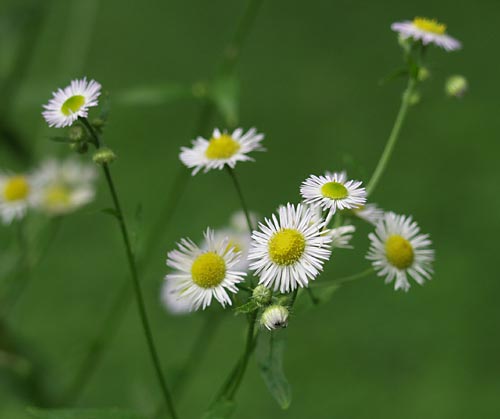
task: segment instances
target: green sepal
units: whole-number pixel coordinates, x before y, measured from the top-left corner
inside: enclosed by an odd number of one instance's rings
[[[234,310],[236,314],[247,314],[252,312],[258,309],[259,305],[252,299],[251,298],[248,302],[240,306],[235,308]]]

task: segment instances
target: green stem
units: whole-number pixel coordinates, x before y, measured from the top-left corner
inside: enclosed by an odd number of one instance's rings
[[[245,350],[239,368],[238,374],[236,375],[232,389],[227,392],[227,400],[233,400],[245,374],[248,364],[251,355],[255,346],[254,343],[254,335],[255,327],[257,316],[257,311],[255,311],[249,315],[249,321],[246,340]]]
[[[182,397],[188,380],[196,370],[203,360],[207,352],[207,349],[213,338],[222,319],[222,315],[206,313],[204,320],[196,338],[192,344],[191,349],[177,378],[173,383],[172,390],[178,400]],[[158,406],[154,417],[158,418],[162,416],[163,412],[163,406]]]
[[[228,172],[239,197],[240,203],[245,216],[248,228],[251,234],[254,228],[251,219],[249,211],[240,185],[234,170],[229,166],[226,165],[227,172]]]
[[[315,288],[322,288],[326,287],[337,286],[344,283],[353,281],[355,280],[364,278],[373,274],[375,270],[371,267],[363,271],[351,275],[328,281],[322,281],[314,282],[310,285]]]
[[[171,417],[174,419],[178,418],[175,409],[172,397],[163,374],[157,350],[154,341],[145,306],[143,295],[138,275],[138,271],[134,255],[132,249],[128,230],[115,185],[108,164],[104,163],[102,166],[106,181],[112,198],[124,244],[130,271],[140,317],[150,354],[165,401]],[[101,142],[97,134],[86,118],[80,119],[96,142],[98,149],[101,145]]]
[[[373,192],[386,168],[398,139],[402,126],[407,114],[407,112],[410,106],[411,97],[414,93],[417,82],[417,80],[414,76],[410,75],[406,89],[403,95],[400,108],[383,152],[370,180],[367,185],[367,195],[369,195]]]

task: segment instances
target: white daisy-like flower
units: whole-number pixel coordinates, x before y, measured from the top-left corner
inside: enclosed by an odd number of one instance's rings
[[[417,224],[412,218],[388,212],[378,224],[374,233],[368,234],[371,243],[367,258],[372,261],[372,265],[377,272],[378,276],[385,277],[385,282],[390,283],[395,279],[395,290],[401,289],[407,292],[410,287],[408,276],[412,277],[418,284],[423,285],[426,279],[430,281],[433,271],[431,266],[434,259],[434,251],[429,248],[431,242],[427,234],[420,234],[420,229]]]
[[[289,310],[285,307],[277,304],[273,304],[266,308],[262,314],[260,320],[260,324],[264,327],[271,331],[280,328],[286,328],[288,324]]]
[[[258,134],[255,128],[251,128],[248,132],[244,133],[242,128],[238,128],[231,134],[223,132],[216,128],[213,132],[212,136],[209,140],[199,137],[192,142],[193,148],[181,147],[180,160],[189,168],[193,168],[193,176],[203,168],[205,173],[212,169],[221,169],[226,165],[233,169],[238,161],[253,161],[254,159],[247,155],[253,151],[264,151],[261,145],[261,141],[265,138],[263,134]]]
[[[354,225],[344,225],[326,230],[325,229],[323,234],[329,235],[332,240],[331,244],[332,248],[351,248],[353,247],[349,244],[351,240],[356,229]],[[323,214],[323,210],[319,207],[309,206],[313,214],[311,221],[311,223],[315,223],[326,222]]]
[[[328,220],[339,210],[352,209],[364,205],[366,201],[366,191],[364,187],[361,187],[362,182],[353,180],[347,180],[347,176],[345,172],[339,172],[333,173],[327,172],[322,176],[312,175],[302,183],[300,191],[305,203],[314,206],[319,206],[324,210],[329,212],[326,219]]]
[[[351,210],[353,215],[375,226],[384,215],[384,211],[375,204],[370,203]]]
[[[356,229],[354,225],[345,225],[334,228],[329,231],[330,236],[332,239],[332,248],[351,248],[353,247],[349,244],[351,240]]]
[[[231,216],[230,223],[231,228],[241,232],[248,232],[248,225],[246,217],[244,212],[240,210],[241,211],[237,211]],[[254,213],[250,211],[249,215],[252,225],[257,225],[258,220],[258,216]]]
[[[33,187],[30,176],[25,175],[0,173],[0,216],[4,224],[9,224],[14,220],[24,218],[28,208],[31,204]]]
[[[265,219],[265,223],[259,223],[259,230],[253,232],[251,247],[249,254],[250,268],[260,277],[259,283],[282,293],[286,293],[295,290],[298,286],[307,288],[309,280],[314,280],[322,270],[324,261],[329,259],[331,252],[331,238],[329,234],[325,234],[325,221],[314,222],[314,214],[311,208],[302,204],[296,205],[289,204],[278,209],[278,217],[273,214],[271,219]]]
[[[35,186],[33,201],[36,208],[50,215],[60,215],[69,213],[87,204],[93,200],[95,196],[95,181],[97,177],[97,171],[93,165],[84,164],[72,158],[62,161],[52,159],[46,160],[36,172],[33,176],[33,182]]]
[[[247,273],[235,270],[235,266],[239,263],[240,255],[232,247],[228,247],[229,240],[216,241],[213,230],[208,229],[204,234],[206,244],[206,248],[201,248],[189,239],[182,239],[178,245],[178,250],[174,250],[168,253],[167,265],[177,271],[166,276],[166,281],[173,281],[172,292],[177,295],[179,300],[188,300],[191,310],[204,309],[211,304],[213,297],[219,301],[224,308],[226,304],[231,305],[232,301],[228,292],[237,293],[238,289],[236,285],[243,280]]]
[[[174,315],[181,315],[186,314],[191,312],[191,305],[190,300],[182,297],[179,292],[178,288],[176,288],[176,281],[172,280],[166,280],[163,284],[161,292],[161,300],[165,309],[169,312]]]
[[[443,48],[447,51],[457,50],[461,48],[461,43],[454,38],[446,34],[446,25],[438,22],[438,20],[419,17],[417,17],[410,21],[396,22],[391,25],[391,29],[396,32],[398,32],[403,39],[411,38],[417,41],[421,40],[424,46],[431,43]]]
[[[225,242],[227,250],[232,249],[235,253],[239,253],[240,257],[238,262],[234,267],[235,270],[242,271],[247,271],[249,265],[248,254],[250,248],[251,236],[247,226],[244,231],[237,230],[233,228],[227,228],[219,229],[214,231],[214,239],[218,246]],[[206,248],[209,242],[205,242],[202,246],[202,248]]]
[[[59,89],[53,93],[53,97],[49,101],[47,105],[44,105],[45,111],[41,112],[50,127],[60,128],[72,125],[79,117],[87,117],[89,108],[98,105],[98,98],[101,92],[101,85],[94,80],[88,82],[86,78],[73,80],[70,85],[63,89]]]

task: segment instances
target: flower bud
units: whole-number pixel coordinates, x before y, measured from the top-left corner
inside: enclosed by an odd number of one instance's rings
[[[468,84],[467,79],[463,76],[459,75],[455,75],[448,78],[446,82],[445,90],[447,94],[452,97],[458,97],[456,98],[462,97],[468,88]]]
[[[70,149],[80,154],[85,154],[88,150],[88,144],[87,142],[80,141],[76,142],[70,143]]]
[[[266,308],[262,314],[260,321],[261,325],[269,330],[274,330],[280,328],[285,328],[288,324],[288,320],[289,312],[287,308],[280,305],[275,304]]]
[[[114,161],[117,157],[114,152],[110,149],[106,147],[102,147],[95,152],[93,156],[93,161],[97,164],[108,164]]]
[[[106,123],[104,119],[100,118],[94,118],[91,124],[96,130],[101,131],[105,124]]]
[[[420,67],[418,73],[418,81],[422,82],[427,80],[430,76],[430,71],[425,67]]]
[[[86,138],[86,133],[84,129],[81,125],[73,125],[69,130],[68,135],[69,139],[73,142],[83,142]]]
[[[262,306],[266,305],[271,302],[272,295],[272,291],[268,288],[263,285],[258,285],[253,291],[252,296],[253,300],[257,303],[258,306]]]

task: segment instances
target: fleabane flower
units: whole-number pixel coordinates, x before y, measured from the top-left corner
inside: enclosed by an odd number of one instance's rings
[[[204,309],[209,306],[214,298],[224,307],[233,303],[228,292],[237,293],[238,289],[236,285],[243,280],[247,273],[235,270],[235,266],[239,263],[240,253],[235,251],[233,247],[228,247],[229,240],[217,241],[214,236],[214,231],[208,228],[204,235],[206,247],[202,249],[189,239],[182,239],[178,245],[178,249],[168,253],[167,266],[176,270],[166,276],[166,281],[173,281],[172,292],[180,300],[189,301],[190,310]]]
[[[4,224],[9,224],[16,219],[20,219],[24,217],[31,202],[33,188],[30,176],[18,174],[10,174],[0,173],[0,216]]]
[[[353,247],[349,244],[351,240],[356,229],[354,225],[344,225],[325,230],[323,234],[329,235],[332,241],[331,244],[331,248],[351,248]],[[310,206],[313,216],[310,223],[326,222],[323,214],[323,210],[319,207]]]
[[[353,215],[373,225],[376,225],[380,219],[384,216],[384,211],[375,204],[369,203],[370,204],[363,205],[357,208],[352,209],[351,212]]]
[[[370,246],[367,259],[372,261],[372,265],[377,272],[378,276],[385,277],[385,282],[390,283],[395,279],[395,289],[409,290],[410,284],[408,277],[413,278],[418,284],[423,285],[426,279],[430,281],[433,270],[431,265],[434,259],[434,251],[429,248],[431,242],[427,234],[420,234],[420,227],[409,217],[389,212],[377,224],[375,232],[369,234]]]
[[[212,169],[222,169],[226,165],[233,169],[238,161],[254,161],[248,154],[253,151],[264,151],[261,145],[261,141],[265,138],[263,134],[258,134],[255,128],[251,128],[248,132],[244,133],[242,128],[235,129],[232,134],[226,132],[222,132],[216,128],[213,132],[212,137],[208,140],[200,136],[192,142],[192,148],[184,147],[181,148],[180,161],[189,168],[193,168],[193,176],[203,168],[205,173]]]
[[[63,215],[74,211],[92,201],[95,196],[95,181],[97,177],[95,166],[82,163],[71,158],[63,161],[59,161],[55,159],[46,160],[33,175],[33,182],[35,186],[33,201],[36,208],[49,215]]]
[[[422,41],[423,45],[426,45],[432,43],[448,51],[456,50],[461,48],[461,44],[458,40],[446,34],[446,25],[438,22],[438,20],[419,17],[417,17],[410,21],[396,22],[391,25],[391,29],[396,32],[398,32],[403,39],[413,38],[416,41]]]
[[[319,206],[324,210],[329,212],[326,219],[328,220],[335,214],[337,210],[341,210],[357,208],[365,204],[366,200],[366,192],[365,188],[361,186],[362,182],[354,180],[347,180],[347,176],[345,172],[339,172],[333,173],[327,172],[321,176],[312,175],[303,182],[301,186],[300,191],[305,203],[314,206]]]
[[[331,238],[325,229],[325,221],[314,221],[314,213],[311,208],[302,204],[296,205],[289,204],[279,208],[277,217],[274,213],[270,219],[265,219],[265,223],[259,223],[259,229],[253,232],[251,247],[249,253],[250,267],[259,277],[259,283],[282,293],[286,293],[294,290],[298,287],[307,287],[310,280],[314,280],[322,270],[324,261],[329,259],[331,252]]]
[[[98,98],[101,92],[101,85],[94,80],[89,81],[85,78],[78,80],[78,79],[71,81],[70,85],[53,93],[53,97],[49,101],[47,105],[44,105],[45,111],[41,112],[50,127],[60,128],[72,125],[79,117],[87,117],[89,108],[98,105]]]
[[[214,242],[221,246],[225,243],[227,251],[232,249],[234,253],[239,253],[239,261],[233,268],[240,271],[247,271],[249,264],[248,255],[251,239],[251,235],[247,227],[244,231],[242,231],[232,228],[223,228],[214,231]],[[202,245],[203,248],[209,244]]]

